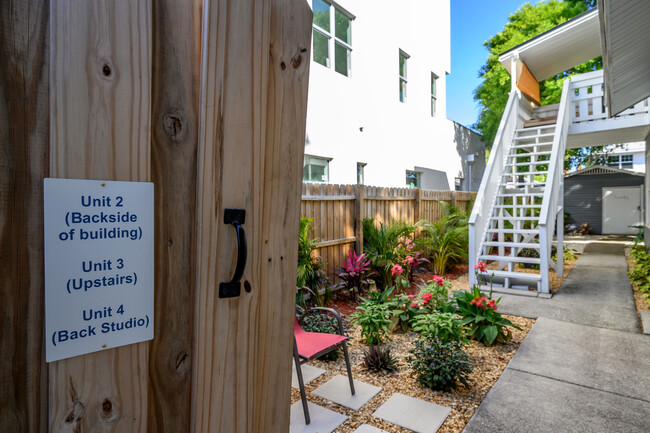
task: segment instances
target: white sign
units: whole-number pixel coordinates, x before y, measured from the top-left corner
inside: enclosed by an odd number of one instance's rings
[[[63,179],[46,178],[44,182],[45,318],[46,330],[46,361],[50,362],[88,353],[153,339],[154,287],[154,266],[153,187],[153,183]]]

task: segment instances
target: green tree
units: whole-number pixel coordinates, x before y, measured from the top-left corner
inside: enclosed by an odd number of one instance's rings
[[[500,54],[584,12],[596,4],[596,0],[545,0],[533,5],[527,3],[509,16],[509,21],[502,31],[491,37],[484,44],[490,53],[486,63],[478,73],[484,82],[474,91],[474,99],[480,103],[481,109],[477,122],[474,126],[483,135],[487,148],[491,148],[507,101],[511,86],[509,72],[497,61]],[[542,105],[552,104],[560,101],[563,83],[567,77],[602,68],[602,59],[599,57],[540,82],[540,97]],[[589,148],[567,150],[565,166],[585,165],[607,159],[602,145]]]

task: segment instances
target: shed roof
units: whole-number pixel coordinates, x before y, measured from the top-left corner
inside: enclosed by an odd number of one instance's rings
[[[605,166],[599,165],[595,165],[584,168],[571,173],[565,174],[564,178],[580,175],[588,175],[611,174],[624,174],[628,175],[644,177],[646,174],[642,173]]]

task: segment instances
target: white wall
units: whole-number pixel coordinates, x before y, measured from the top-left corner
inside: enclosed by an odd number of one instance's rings
[[[356,162],[365,163],[365,184],[372,185],[403,187],[405,183],[405,171],[418,166],[443,171],[447,174],[449,185],[454,185],[454,178],[462,168],[454,140],[454,125],[446,117],[446,74],[450,72],[450,20],[449,1],[430,1],[342,0],[337,3],[356,17],[352,24],[351,75],[347,77],[312,61],[310,75],[305,154],[330,158],[330,183],[356,184]],[[405,103],[399,101],[398,55],[400,49],[410,55],[407,65],[407,99]],[[430,115],[430,72],[437,74],[437,112],[435,118]]]

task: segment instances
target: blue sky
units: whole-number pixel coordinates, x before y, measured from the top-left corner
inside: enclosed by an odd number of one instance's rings
[[[522,5],[528,2],[535,4],[535,0],[528,1],[522,0],[451,0],[451,72],[447,79],[447,117],[461,124],[469,126],[476,122],[479,110],[477,104],[473,99],[473,91],[480,83],[478,76],[479,70],[489,54],[483,44],[489,37],[501,31],[508,20],[509,14],[513,13]]]

